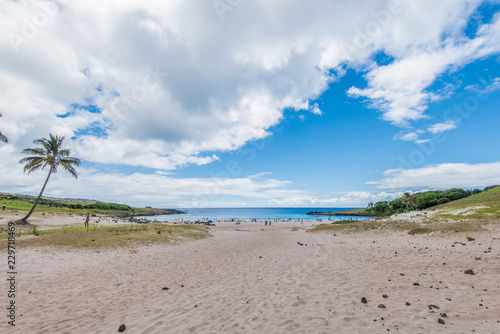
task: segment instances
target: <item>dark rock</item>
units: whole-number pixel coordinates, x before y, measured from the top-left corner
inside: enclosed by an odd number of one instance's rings
[[[475,274],[472,269],[468,269],[470,270],[465,270],[464,273],[470,275],[475,275]]]
[[[171,288],[165,287],[163,287],[162,290],[169,290]]]
[[[387,294],[383,294],[382,297],[384,298],[388,298],[388,295]]]
[[[405,303],[406,306],[410,306],[412,304],[408,302]]]
[[[420,284],[418,283],[413,283],[414,286],[420,286]]]
[[[364,296],[363,298],[362,296],[361,301],[363,304],[367,304],[367,300]]]
[[[124,332],[126,330],[126,326],[127,325],[123,324],[119,326],[118,332]]]
[[[259,256],[259,258],[262,258],[262,256]]]
[[[447,318],[447,314],[445,313],[440,313],[440,316],[444,318]]]
[[[443,319],[439,318],[438,319],[438,323],[444,325],[445,323],[445,321]]]
[[[483,259],[479,258],[481,257],[475,257],[475,260],[479,260],[478,261]]]
[[[432,305],[428,305],[429,309],[432,309],[430,310],[435,309],[440,309],[440,307],[436,305],[430,304]]]
[[[379,304],[378,307],[379,308],[385,309],[387,307],[383,304]]]

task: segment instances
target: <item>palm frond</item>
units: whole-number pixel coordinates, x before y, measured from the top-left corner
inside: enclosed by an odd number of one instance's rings
[[[0,130],[0,132],[0,141],[7,143],[8,143],[8,139],[5,135],[4,136]]]
[[[46,153],[43,149],[39,148],[26,148],[28,149],[23,149],[21,152],[24,154],[36,155],[37,156],[43,157],[47,154]]]
[[[44,161],[43,159],[35,158],[25,158],[23,162],[28,162],[24,167],[24,172],[28,172],[28,174],[29,174],[40,169],[43,169],[44,167]]]
[[[72,175],[73,177],[78,178],[78,175],[75,168],[70,164],[65,163],[61,163],[62,167]]]
[[[61,149],[65,136],[55,136],[49,133],[49,138],[42,138],[34,140],[33,143],[37,144],[40,147],[32,148],[27,148],[21,151],[25,154],[33,155],[32,156],[21,159],[19,163],[27,163],[24,167],[24,171],[30,173],[40,169],[44,169],[50,166],[52,174],[58,172],[58,167],[61,166],[75,177],[77,177],[77,173],[73,165],[78,166],[80,165],[80,160],[70,156],[70,150],[66,149]]]
[[[62,149],[64,150],[59,150],[59,156],[62,157],[68,157],[70,154],[70,150],[68,149]]]

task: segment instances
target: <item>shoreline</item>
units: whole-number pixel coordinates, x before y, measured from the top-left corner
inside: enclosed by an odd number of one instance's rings
[[[412,236],[401,231],[381,230],[359,231],[343,230],[327,233],[309,233],[301,223],[275,223],[266,227],[257,221],[238,224],[225,223],[209,227],[211,237],[174,245],[151,245],[113,249],[79,249],[19,248],[18,316],[15,328],[7,327],[5,321],[0,323],[0,331],[8,333],[104,333],[117,332],[119,325],[126,324],[126,332],[143,334],[180,333],[377,333],[398,331],[402,333],[472,333],[500,333],[500,300],[498,296],[498,276],[500,272],[500,227],[496,222],[479,233],[445,233]],[[40,227],[83,225],[83,217],[47,216],[39,217]],[[123,220],[102,220],[99,225],[131,225]],[[474,237],[476,241],[467,241],[466,236]],[[475,275],[464,274],[470,268]],[[5,216],[0,224],[6,224]]]

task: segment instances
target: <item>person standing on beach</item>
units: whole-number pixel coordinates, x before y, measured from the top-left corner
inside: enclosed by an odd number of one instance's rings
[[[3,211],[5,211],[6,207],[6,203],[4,203],[3,207]]]
[[[84,226],[87,227],[89,226],[90,215],[88,211],[86,214],[86,217]]]

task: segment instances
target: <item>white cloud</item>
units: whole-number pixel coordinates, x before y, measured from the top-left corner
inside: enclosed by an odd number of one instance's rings
[[[481,87],[479,84],[469,85],[465,87],[465,89],[479,93],[481,95],[487,95],[499,90],[500,90],[500,77],[496,77],[488,83],[486,82],[481,82]]]
[[[12,37],[0,40],[0,111],[3,115],[2,130],[18,149],[51,131],[77,139],[72,147],[79,156],[91,162],[131,164],[169,170],[188,164],[206,164],[218,159],[216,152],[234,150],[250,141],[270,136],[268,129],[281,121],[286,108],[309,110],[318,115],[323,113],[312,101],[327,89],[330,83],[341,78],[348,68],[371,69],[367,75],[368,87],[364,89],[354,87],[348,92],[353,96],[365,96],[384,112],[384,119],[399,125],[425,117],[424,111],[432,93],[424,90],[444,71],[498,51],[499,24],[496,18],[492,24],[481,27],[475,40],[464,39],[461,32],[471,14],[481,1],[454,0],[410,2],[406,0],[382,2],[362,0],[347,3],[318,1],[256,2],[239,3],[223,14],[223,21],[211,2],[177,1],[76,1],[58,0],[57,9],[40,6],[50,4],[44,0],[0,1],[0,29]],[[373,54],[381,51],[394,57],[396,61],[384,67],[372,63]],[[56,117],[66,114],[74,103],[96,105],[100,111],[95,113],[80,109],[64,118]],[[21,37],[13,42],[12,36]]]
[[[402,196],[404,192],[395,192],[391,193],[385,192],[374,193],[370,192],[346,192],[336,197],[328,198],[320,198],[308,196],[292,197],[288,197],[281,199],[271,199],[268,203],[274,206],[291,207],[347,207],[366,207],[368,203],[372,202],[375,203],[381,201],[390,201]]]
[[[430,126],[427,130],[427,131],[432,133],[434,134],[442,132],[451,130],[456,128],[456,126],[457,126],[455,121],[447,120],[449,121],[447,121],[443,123],[438,123]]]
[[[265,206],[268,198],[282,198],[288,196],[305,196],[307,192],[293,189],[293,184],[289,181],[283,181],[270,177],[268,173],[260,173],[252,176],[199,178],[179,178],[162,171],[150,174],[146,174],[137,172],[129,174],[114,170],[103,172],[95,169],[78,167],[79,178],[75,179],[63,170],[52,176],[43,195],[48,196],[74,198],[91,198],[97,200],[110,201],[138,205],[155,205],[159,207],[173,206],[177,207],[208,206],[216,206],[221,203],[228,205],[233,202],[243,206],[247,203],[258,203]],[[14,193],[37,195],[45,180],[48,170],[40,171],[28,175],[23,173],[21,164],[11,164],[6,161],[18,161],[21,157],[18,152],[10,152],[12,146],[7,145],[0,147],[0,154],[10,159],[0,161],[0,166],[8,177],[2,180],[2,191]]]
[[[417,141],[422,131],[416,131],[406,132],[402,131],[395,135],[394,139],[397,139],[407,141]]]
[[[498,53],[500,49],[500,16],[496,15],[491,24],[482,26],[475,38],[471,39],[456,35],[456,29],[466,22],[466,17],[478,1],[462,1],[453,9],[449,8],[451,14],[447,19],[441,18],[438,24],[451,24],[448,19],[458,19],[454,29],[450,25],[445,29],[450,29],[451,36],[444,40],[437,36],[425,45],[417,46],[408,44],[409,50],[399,55],[392,53],[396,59],[390,64],[383,66],[376,66],[365,75],[369,85],[365,88],[352,87],[347,91],[351,97],[364,97],[369,99],[372,107],[383,112],[383,119],[399,126],[408,126],[410,122],[427,118],[424,112],[431,101],[439,100],[440,97],[428,89],[438,76],[448,71],[453,72],[458,68],[485,56]],[[388,45],[384,51],[388,54],[394,45]],[[437,8],[433,8],[437,15],[444,14]],[[401,28],[407,29],[408,20]],[[445,89],[444,95],[449,95],[449,89]],[[412,17],[407,18],[411,21],[416,13],[412,13]],[[425,22],[432,24],[427,16]]]
[[[493,162],[491,163],[470,164],[464,163],[450,163],[427,166],[415,169],[398,169],[386,171],[384,178],[380,180],[369,182],[369,184],[373,184],[382,189],[400,189],[421,188],[442,189],[456,187],[462,188],[483,187],[491,185],[500,184],[500,162]]]

